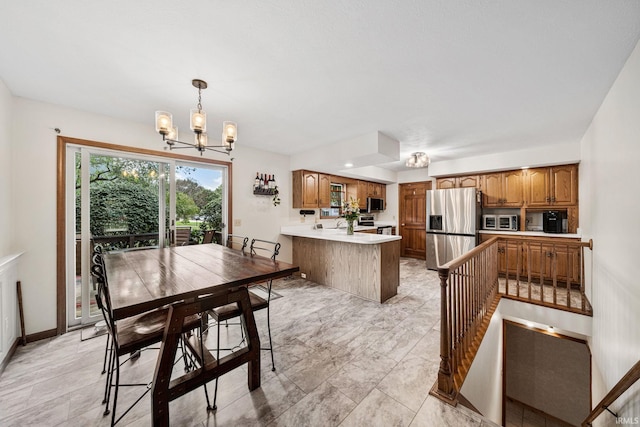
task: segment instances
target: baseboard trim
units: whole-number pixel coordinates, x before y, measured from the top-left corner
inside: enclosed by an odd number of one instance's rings
[[[525,403],[513,398],[506,396],[507,400],[514,402],[522,406],[535,413],[553,421],[557,424],[562,427],[573,427],[573,425],[565,421],[547,413],[539,409],[533,407]]]
[[[17,337],[9,349],[6,356],[2,361],[0,364],[0,375],[3,373],[6,367],[13,356],[22,338],[21,337]]]
[[[57,328],[39,332],[32,334],[27,335],[26,338],[26,342],[29,343],[37,341],[44,339],[51,338],[57,336]]]

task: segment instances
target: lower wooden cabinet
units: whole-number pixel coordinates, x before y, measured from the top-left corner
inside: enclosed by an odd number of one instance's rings
[[[494,237],[499,237],[498,248],[498,273],[504,276],[508,273],[510,278],[519,277],[523,280],[527,280],[530,273],[532,280],[538,280],[542,277],[547,282],[552,282],[554,277],[559,284],[569,282],[573,284],[579,284],[582,266],[581,261],[581,251],[580,247],[571,243],[577,243],[579,239],[553,238],[545,238],[524,236],[520,237],[499,235],[481,234],[480,242],[484,242]]]

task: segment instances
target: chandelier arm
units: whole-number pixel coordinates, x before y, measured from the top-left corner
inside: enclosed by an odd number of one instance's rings
[[[230,150],[218,150],[215,148],[226,148],[226,145],[213,146],[209,146],[201,147],[195,144],[167,138],[163,138],[165,142],[169,145],[170,149],[194,148],[195,148],[202,153],[204,150],[208,150],[224,154],[230,155]],[[175,146],[176,143],[182,144],[186,146]]]

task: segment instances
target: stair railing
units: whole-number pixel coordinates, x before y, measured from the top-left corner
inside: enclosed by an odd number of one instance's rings
[[[438,272],[441,285],[441,320],[440,355],[441,359],[437,382],[431,390],[431,394],[451,404],[456,404],[458,393],[495,309],[499,300],[497,263],[498,257],[498,238],[492,238],[460,257],[439,268]]]
[[[618,415],[610,410],[609,407],[626,391],[637,381],[640,379],[640,359],[618,382],[602,400],[598,403],[587,417],[582,423],[582,427],[586,427],[591,426],[592,422],[601,414],[605,411],[609,412],[618,419]]]

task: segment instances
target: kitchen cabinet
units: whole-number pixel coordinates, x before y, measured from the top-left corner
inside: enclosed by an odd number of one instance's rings
[[[523,268],[522,265],[521,246],[507,241],[501,240],[498,244],[498,273],[504,275],[508,272],[510,277],[514,277],[517,275],[522,275]]]
[[[576,164],[541,168],[528,169],[525,184],[526,202],[528,207],[536,207],[547,208],[545,207],[576,206],[578,203],[578,168]]]
[[[568,281],[573,284],[579,284],[581,267],[581,248],[570,243],[577,243],[579,239],[529,237],[530,236],[507,236],[482,233],[480,240],[484,242],[498,235],[498,273],[504,276],[508,270],[511,279],[517,275],[523,280],[527,281],[530,271],[532,280],[539,281],[541,277],[547,282],[552,282],[554,275],[554,268],[557,283],[562,284]]]
[[[312,208],[318,208],[319,182],[319,173],[301,170],[292,171],[292,194],[293,200],[292,207],[305,209]]]
[[[525,276],[530,268],[532,278],[538,279],[542,276],[545,280],[553,281],[554,273],[558,284],[566,283],[568,279],[572,283],[579,283],[580,273],[580,253],[579,248],[575,248],[560,244],[556,245],[550,244],[530,244],[524,252],[523,257],[525,263]]]
[[[318,208],[327,208],[331,207],[331,188],[332,176],[324,174],[318,174]]]
[[[470,176],[464,176],[452,177],[438,178],[436,181],[436,188],[439,189],[462,188],[476,188],[480,189],[481,187],[480,177],[477,175],[472,175]]]
[[[368,182],[368,197],[375,198],[382,198],[382,184],[378,183],[370,182]]]
[[[369,197],[373,198],[386,199],[386,185],[378,183],[360,180],[358,183],[358,198],[360,205],[362,211],[366,210],[366,199]]]
[[[523,175],[521,170],[501,172],[483,175],[482,183],[483,197],[483,207],[519,207],[524,206]]]
[[[386,185],[362,180],[357,180],[310,171],[304,170],[296,170],[292,172],[292,196],[293,200],[292,207],[297,209],[320,208],[327,208],[331,207],[331,182],[344,184],[345,190],[345,194],[347,202],[352,197],[359,200],[361,210],[366,211],[366,201],[367,197],[379,198],[384,200],[386,197]]]

